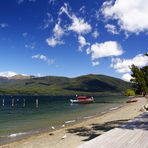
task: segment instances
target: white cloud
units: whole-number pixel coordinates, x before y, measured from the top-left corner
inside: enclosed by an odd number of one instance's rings
[[[118,25],[119,25],[121,29],[126,31],[138,34],[139,33],[144,31],[148,31],[148,0],[142,0],[144,1],[138,0],[116,0],[114,3],[113,0],[111,1],[107,1],[103,3],[102,12],[104,14],[105,18],[109,19],[113,19],[118,21]]]
[[[99,65],[99,61],[92,61],[92,66],[96,66]]]
[[[117,72],[122,73],[126,73],[131,71],[129,67],[133,64],[139,67],[142,67],[148,65],[148,57],[144,55],[140,54],[138,55],[137,55],[132,59],[127,59],[113,58],[112,61],[111,67],[115,69]]]
[[[47,38],[46,41],[49,46],[54,47],[57,45],[65,44],[64,43],[62,40],[61,42],[61,38],[64,34],[65,33],[63,27],[62,29],[60,25],[61,21],[59,18],[57,24],[55,24],[55,27],[53,29],[53,37]]]
[[[25,43],[25,48],[27,48],[34,49],[36,45],[36,43],[32,42],[34,43],[26,44]]]
[[[105,57],[114,56],[118,56],[124,53],[123,52],[123,51],[120,45],[115,41],[107,41],[103,43],[96,43],[92,45],[91,46],[87,51],[87,53],[91,54],[92,60],[94,60]]]
[[[95,13],[95,16],[98,21],[100,18],[100,11],[97,10]]]
[[[130,73],[127,73],[123,74],[124,75],[120,78],[125,81],[130,82],[131,78],[132,78]]]
[[[119,33],[116,28],[117,27],[111,24],[107,24],[106,26],[105,24],[105,29],[106,27],[107,31],[113,34],[117,34],[115,35],[119,34]]]
[[[54,22],[53,17],[50,13],[47,13],[47,19],[44,19],[43,22],[43,26],[40,28],[44,29],[47,29],[49,27],[50,23],[53,23]]]
[[[64,3],[64,6],[62,6],[59,12],[59,16],[63,14],[63,13],[67,15],[72,22],[72,23],[73,24],[69,25],[68,30],[73,31],[79,34],[86,34],[90,32],[91,30],[92,29],[90,24],[86,22],[85,21],[83,18],[79,18],[73,13],[69,10],[69,7],[67,3]]]
[[[79,46],[79,50],[82,51],[82,48],[85,46],[90,45],[90,43],[86,42],[86,40],[83,36],[79,35],[78,37],[78,41],[80,45]]]
[[[61,27],[60,25],[61,21],[60,19],[59,19],[57,24],[55,26],[53,30],[53,31],[55,38],[59,38],[58,39],[62,37],[64,35],[64,31]]]
[[[36,54],[38,55],[34,55],[33,54],[32,59],[36,59],[41,60],[45,62],[47,62],[48,65],[51,65],[55,63],[55,60],[53,59],[51,59],[46,56],[42,54]]]
[[[96,29],[92,34],[92,35],[95,39],[99,37],[100,34],[99,33]]]
[[[86,53],[89,54],[91,53],[91,50],[89,46],[86,50]]]
[[[71,10],[67,10],[70,8],[69,7],[67,3],[63,3],[65,4],[60,8],[59,15],[60,17],[60,15],[65,14],[71,19],[72,19],[72,17],[70,13],[72,12],[68,12]]]
[[[55,63],[55,59],[48,59],[47,62],[48,65],[51,65]]]
[[[80,7],[79,11],[83,14],[85,14],[86,11],[86,7],[83,5],[84,6]]]
[[[11,71],[7,71],[5,72],[0,72],[0,76],[9,78],[10,77],[17,75],[18,75],[18,73]]]
[[[65,44],[64,43],[64,42],[57,39],[53,37],[51,38],[47,38],[46,41],[49,46],[54,47],[57,45]]]
[[[80,18],[78,18],[74,15],[72,15],[72,25],[69,26],[68,30],[74,31],[75,32],[79,34],[86,34],[90,32],[91,30],[91,25],[84,21],[84,19]]]
[[[71,12],[70,8],[67,3],[64,3],[64,4],[60,9],[58,16],[58,21],[55,25],[53,29],[53,36],[49,38],[46,39],[46,43],[47,42],[49,46],[54,47],[57,45],[65,44],[63,43],[65,42],[61,41],[61,39],[64,34],[69,31],[73,31],[77,33],[78,35],[79,33],[79,35],[78,39],[80,44],[79,49],[82,50],[82,48],[88,44],[85,39],[82,35],[82,34],[86,34],[90,32],[91,30],[91,25],[86,22],[85,21],[83,18],[77,18],[75,14]],[[64,30],[61,26],[61,21],[60,16],[63,14],[67,14],[65,15],[69,17],[68,18],[73,22],[69,25],[65,25],[64,28]]]
[[[0,26],[1,28],[5,28],[9,26],[8,25],[7,23],[1,23]]]
[[[37,54],[37,55],[32,56],[32,59],[39,59],[45,61],[47,60],[47,57],[46,56],[41,54]]]

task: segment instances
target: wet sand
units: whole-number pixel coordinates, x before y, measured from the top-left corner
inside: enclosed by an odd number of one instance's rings
[[[133,103],[125,104],[121,107],[117,109],[110,110],[110,111],[101,115],[99,115],[95,117],[91,117],[86,119],[80,123],[77,123],[73,125],[67,127],[67,123],[62,129],[58,130],[53,130],[52,132],[42,133],[41,134],[32,136],[19,141],[8,144],[1,146],[0,147],[1,148],[70,148],[74,148],[79,145],[104,133],[113,128],[117,127],[121,124],[122,124],[144,112],[143,106],[147,104],[148,103],[146,99],[147,98],[139,97],[135,99],[139,100],[138,101]]]

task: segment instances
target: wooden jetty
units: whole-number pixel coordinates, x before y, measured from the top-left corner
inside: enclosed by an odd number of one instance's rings
[[[148,148],[148,112],[146,112],[132,120],[129,121],[125,124],[118,128],[113,129],[107,132],[102,135],[95,138],[77,147],[78,148]]]

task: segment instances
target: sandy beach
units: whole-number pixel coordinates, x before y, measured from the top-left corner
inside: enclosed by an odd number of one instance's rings
[[[59,130],[54,130],[51,132],[43,133],[39,135],[35,135],[19,141],[8,144],[1,146],[0,147],[1,148],[52,148],[65,148],[67,147],[74,148],[87,141],[94,138],[94,137],[98,136],[111,129],[119,126],[119,124],[122,124],[144,112],[143,106],[147,104],[148,103],[146,98],[142,97],[137,97],[139,98],[135,98],[139,101],[137,102],[127,104],[123,104],[123,106],[117,109],[110,110],[110,111],[101,115],[95,117],[91,117],[88,119],[86,119],[80,123],[78,123],[74,125],[68,126],[69,127],[66,126]]]

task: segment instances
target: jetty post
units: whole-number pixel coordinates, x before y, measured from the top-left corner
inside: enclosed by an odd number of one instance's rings
[[[5,100],[3,98],[2,100],[2,106],[6,105],[5,104]]]
[[[12,107],[14,107],[14,99],[12,99]]]
[[[38,99],[36,99],[36,108],[38,108]]]
[[[23,99],[23,107],[25,107],[25,99]]]

